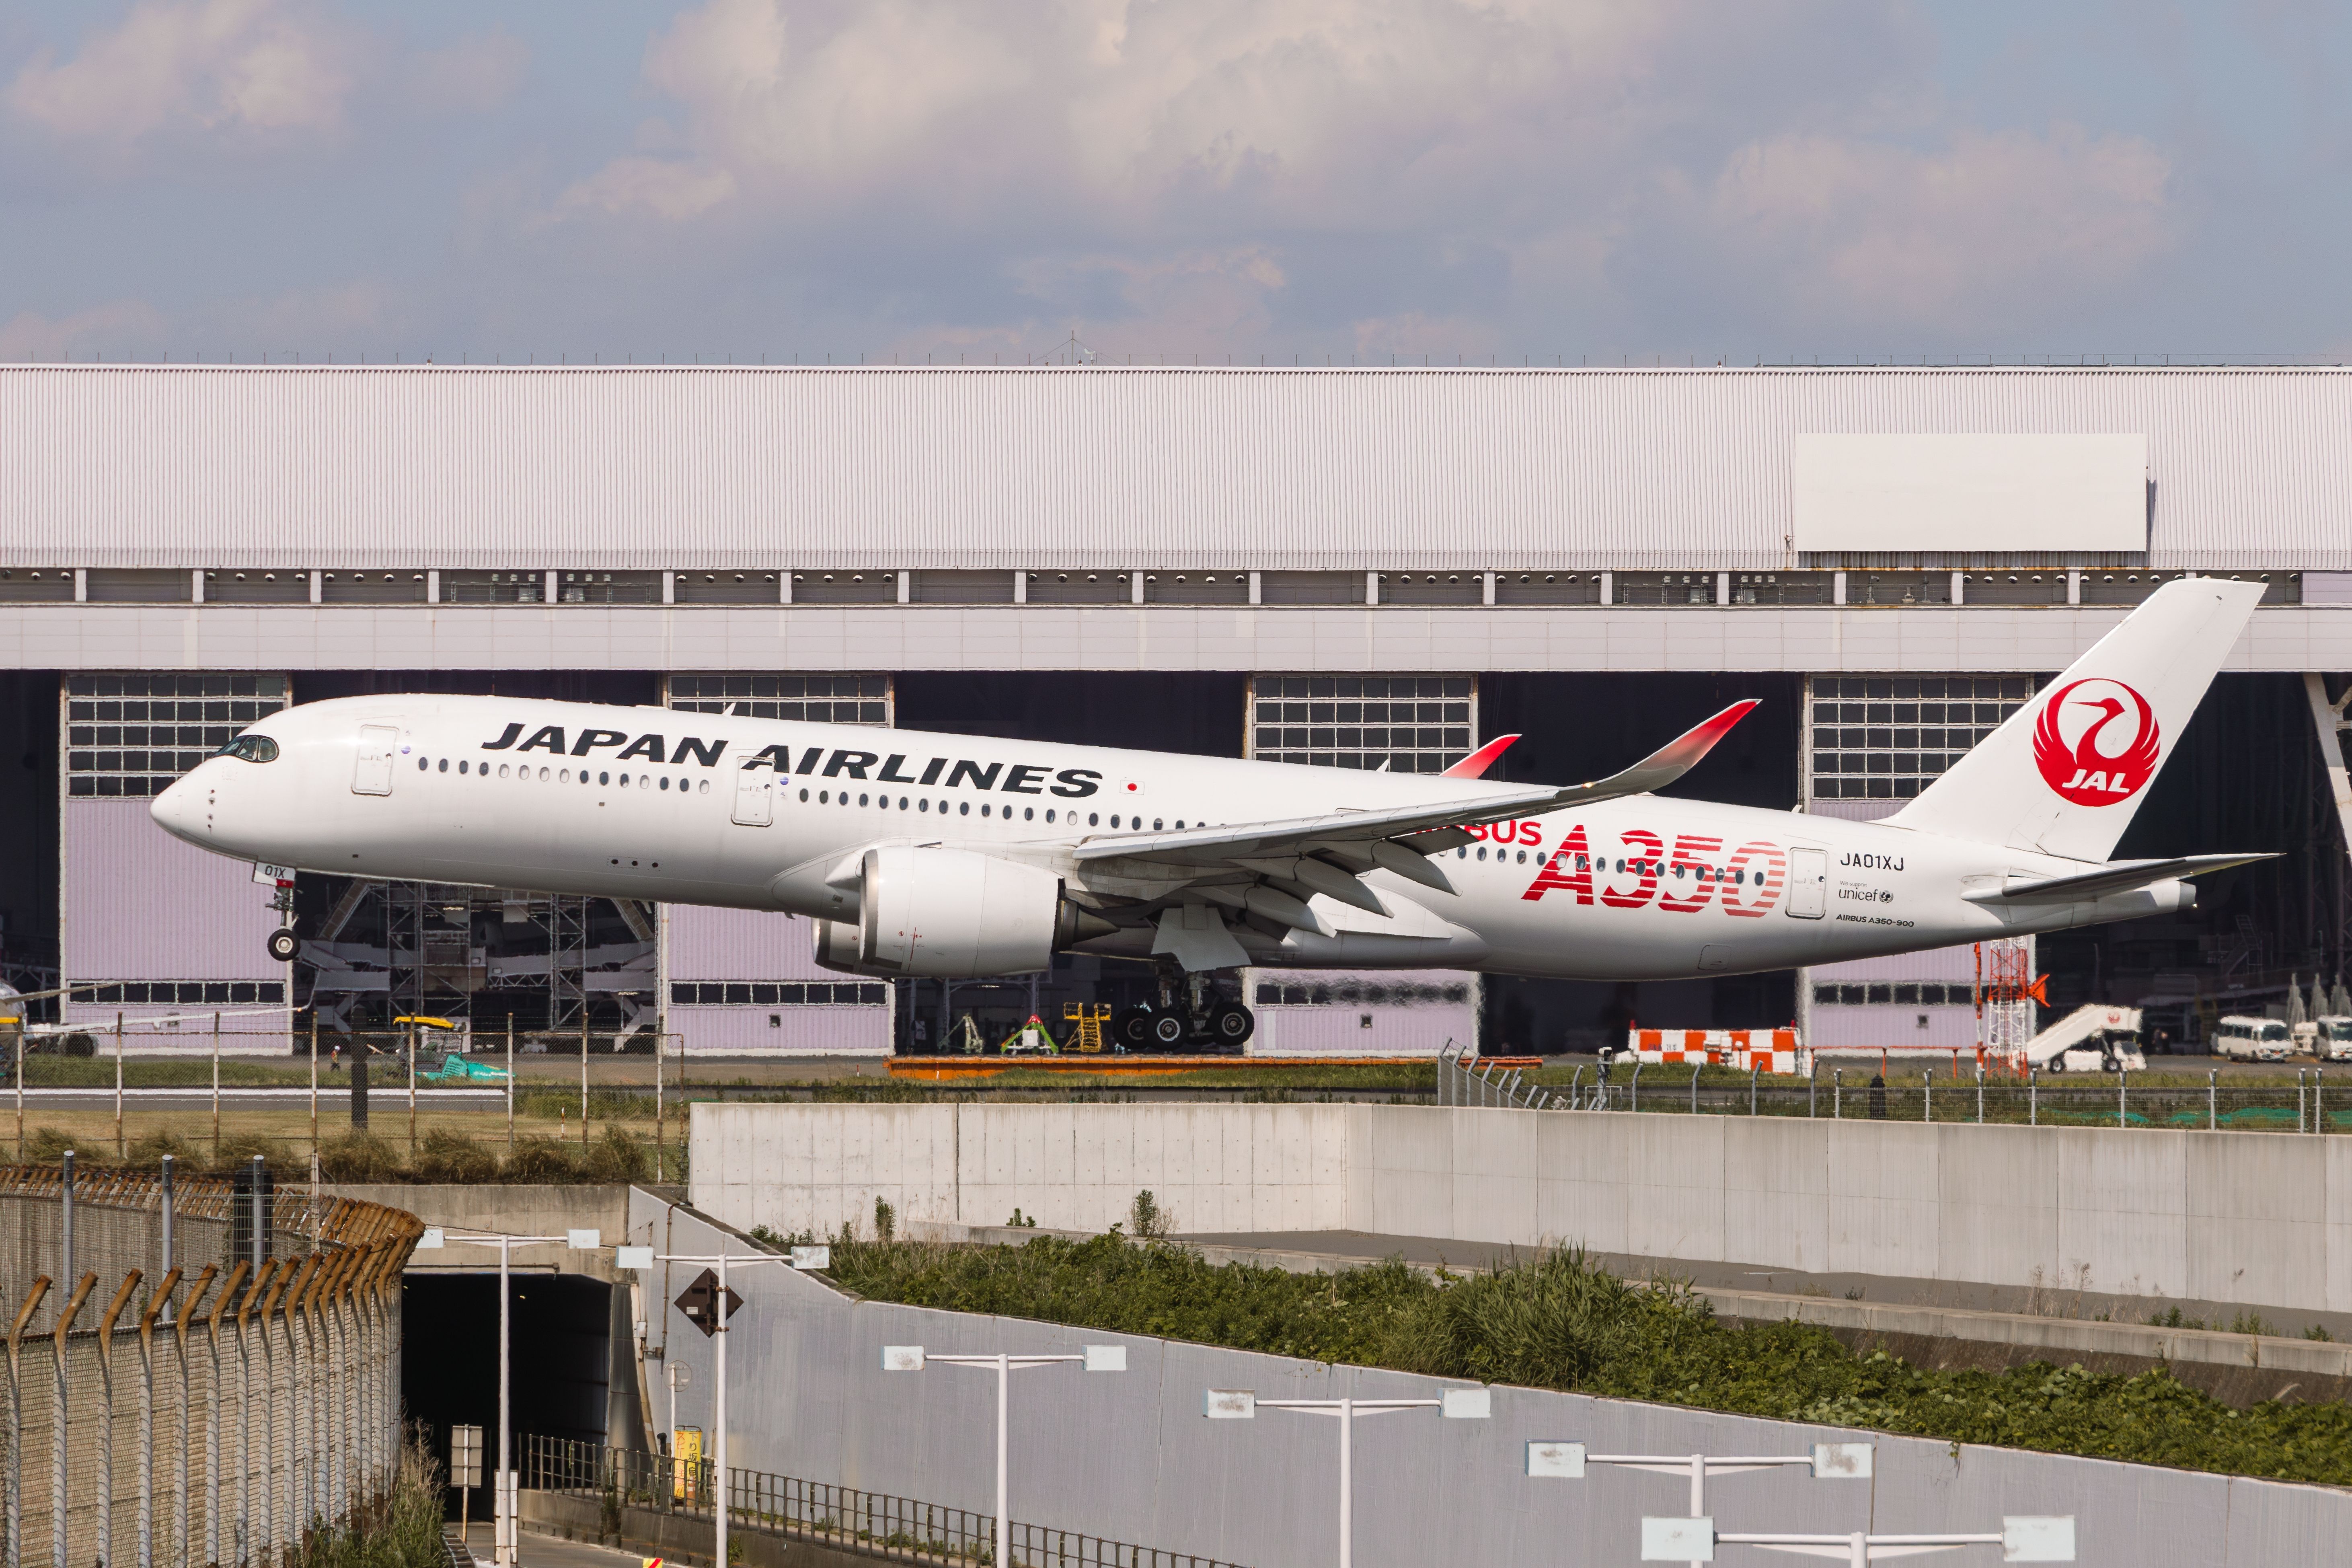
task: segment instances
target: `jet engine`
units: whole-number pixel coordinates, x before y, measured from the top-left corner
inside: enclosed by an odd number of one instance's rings
[[[1056,950],[1117,929],[1066,898],[1062,879],[1050,871],[966,849],[900,845],[866,850],[859,878],[860,918],[855,926],[840,921],[815,921],[815,957],[820,965],[836,971],[875,975],[961,978],[1046,970]]]

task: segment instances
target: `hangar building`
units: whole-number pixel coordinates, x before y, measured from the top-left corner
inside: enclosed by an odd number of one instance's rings
[[[2280,1002],[2291,979],[2341,975],[2347,871],[2329,698],[2352,659],[2352,375],[2315,369],[1358,370],[59,365],[0,368],[0,687],[11,735],[0,954],[12,979],[93,985],[68,1016],[188,1041],[216,1013],[282,1040],[296,1007],[334,1030],[421,1010],[529,1037],[679,1035],[697,1052],[952,1049],[967,1013],[992,1037],[1034,1009],[1139,994],[1141,967],[1068,959],[1050,975],[989,984],[850,981],[813,965],[806,925],[789,917],[550,899],[529,891],[302,879],[297,960],[268,959],[269,889],[151,827],[144,802],[246,723],[282,704],[371,690],[496,691],[1265,757],[1306,765],[1436,770],[1491,735],[1523,732],[1496,777],[1599,777],[1738,696],[1765,703],[1679,790],[1775,807],[1867,816],[1892,811],[2167,577],[2210,573],[2267,582],[2264,603],[2119,854],[2280,847],[2286,858],[2212,880],[2194,914],[2044,940],[2053,1002],[2152,999],[2184,1040],[2221,1012]],[[1961,1043],[1974,1037],[1966,950],[1815,972],[1615,986],[1428,975],[1246,975],[1264,1051],[1392,1053],[1475,1037],[1491,1051],[1589,1047],[1626,1026],[1803,1023],[1824,1044]]]

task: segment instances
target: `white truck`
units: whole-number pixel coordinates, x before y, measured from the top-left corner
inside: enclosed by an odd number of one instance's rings
[[[2212,1055],[2229,1059],[2256,1061],[2285,1061],[2293,1047],[2290,1027],[2284,1020],[2247,1016],[2228,1016],[2218,1020],[2210,1043]]]
[[[2083,1006],[2033,1037],[2025,1047],[2028,1065],[2045,1072],[2145,1070],[2145,1059],[2137,1045],[2142,1018],[2140,1009],[2093,1003]]]
[[[2296,1053],[2314,1056],[2324,1061],[2352,1060],[2352,1016],[2327,1015],[2293,1027],[2293,1041]]]

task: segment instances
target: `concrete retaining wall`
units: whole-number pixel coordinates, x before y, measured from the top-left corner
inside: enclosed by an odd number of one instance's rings
[[[691,1114],[693,1201],[731,1223],[824,1230],[870,1219],[877,1195],[910,1220],[1001,1225],[1016,1206],[1044,1226],[1097,1230],[1124,1215],[1137,1190],[1150,1189],[1179,1231],[1334,1230],[1528,1244],[1562,1240],[1644,1257],[2226,1302],[2302,1310],[2352,1310],[2352,1140],[2299,1135],[1376,1106],[1171,1105],[696,1105]]]
[[[1205,1388],[1244,1387],[1269,1397],[1431,1397],[1444,1385],[1428,1379],[1047,1325],[851,1300],[819,1281],[769,1266],[735,1269],[730,1281],[747,1303],[730,1332],[730,1439],[735,1465],[971,1509],[992,1506],[994,1379],[985,1372],[936,1365],[918,1374],[880,1372],[881,1346],[914,1342],[937,1352],[1070,1353],[1088,1342],[1126,1343],[1129,1371],[1098,1375],[1055,1366],[1015,1373],[1008,1412],[1014,1518],[1259,1568],[1321,1568],[1335,1553],[1335,1433],[1328,1420],[1269,1411],[1249,1423],[1207,1423],[1200,1413]],[[1876,1445],[1874,1479],[1843,1483],[1774,1473],[1724,1479],[1708,1489],[1721,1529],[1914,1531],[1996,1529],[2002,1514],[2071,1513],[2077,1516],[2083,1563],[2117,1568],[2252,1568],[2322,1560],[2352,1531],[2352,1493],[1507,1388],[1494,1390],[1492,1419],[1457,1422],[1414,1411],[1362,1422],[1356,1430],[1356,1562],[1367,1568],[1462,1563],[1496,1568],[1634,1560],[1642,1515],[1683,1512],[1687,1492],[1672,1478],[1600,1470],[1583,1482],[1528,1480],[1522,1471],[1528,1439],[1582,1439],[1601,1452],[1793,1454],[1818,1441],[1868,1439]],[[632,1238],[680,1253],[751,1248],[700,1215],[641,1194],[632,1199]],[[692,1368],[677,1419],[709,1429],[713,1343],[670,1308],[652,1322],[653,1349]],[[647,1278],[647,1297],[672,1300],[690,1277],[683,1265]]]

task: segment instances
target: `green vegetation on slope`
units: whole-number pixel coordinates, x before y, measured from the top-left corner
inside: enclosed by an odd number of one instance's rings
[[[2038,1363],[2000,1373],[1927,1371],[1883,1352],[1858,1355],[1823,1329],[1791,1323],[1734,1327],[1717,1321],[1706,1302],[1676,1287],[1619,1280],[1569,1249],[1520,1259],[1485,1276],[1434,1280],[1395,1261],[1331,1275],[1297,1275],[1239,1264],[1214,1266],[1181,1246],[1134,1243],[1116,1233],[1082,1242],[1043,1237],[1016,1247],[964,1247],[835,1238],[829,1277],[860,1296],[928,1307],[1013,1316],[1299,1357],[1974,1443],[2310,1482],[2352,1485],[2352,1408],[2339,1403],[2229,1407],[2158,1370],[2127,1378]]]

